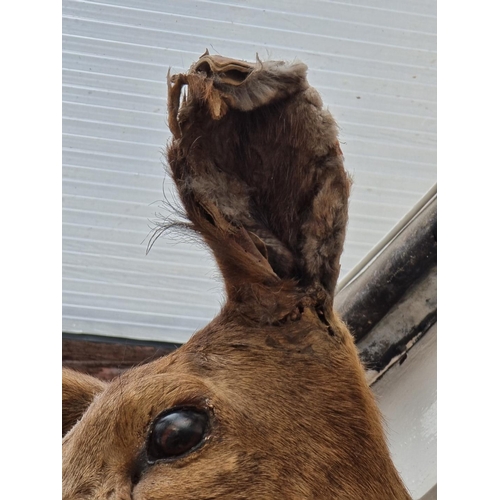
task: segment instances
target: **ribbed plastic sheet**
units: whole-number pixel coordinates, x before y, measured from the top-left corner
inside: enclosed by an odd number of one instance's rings
[[[169,134],[166,124],[166,73],[170,66],[173,72],[185,70],[208,48],[210,52],[254,61],[256,52],[263,59],[303,60],[309,67],[309,81],[316,87],[339,123],[346,166],[354,178],[348,234],[341,268],[344,276],[404,215],[436,181],[436,6],[434,1],[385,0],[343,1],[197,1],[133,0],[85,1],[63,0],[63,329],[67,332],[182,342],[216,315],[223,300],[221,282],[209,253],[200,245],[161,237],[146,255],[151,228],[164,210],[162,199],[173,196],[172,184],[164,172],[163,153]]]

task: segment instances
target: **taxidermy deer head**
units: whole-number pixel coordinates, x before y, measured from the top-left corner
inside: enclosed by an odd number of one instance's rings
[[[332,308],[346,228],[350,181],[345,171],[335,122],[307,81],[305,64],[270,61],[252,64],[206,53],[184,74],[169,76],[168,100],[169,126],[174,137],[168,147],[168,162],[188,220],[185,225],[200,235],[213,252],[224,280],[227,300],[217,318],[171,355],[128,371],[108,384],[71,372],[63,373],[63,499],[70,500],[298,499],[410,499],[388,453],[380,418],[351,335]]]

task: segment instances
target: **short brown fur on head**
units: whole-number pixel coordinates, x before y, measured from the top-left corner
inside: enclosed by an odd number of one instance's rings
[[[75,424],[63,440],[63,496],[66,500],[101,499],[165,500],[170,499],[410,499],[390,459],[376,406],[365,379],[352,337],[331,308],[347,221],[347,202],[350,183],[343,166],[335,121],[322,107],[320,96],[307,84],[305,64],[259,61],[254,64],[205,54],[186,74],[173,76],[169,82],[169,124],[174,137],[168,149],[168,161],[191,227],[202,236],[213,252],[224,277],[227,299],[220,315],[173,354],[125,373],[100,391],[89,386],[90,406],[82,408],[82,394],[75,398],[80,417],[66,420]],[[155,419],[169,408],[194,408],[206,414],[210,423],[199,446],[173,460],[152,460],[148,448]],[[187,93],[181,103],[182,86],[187,85]]]

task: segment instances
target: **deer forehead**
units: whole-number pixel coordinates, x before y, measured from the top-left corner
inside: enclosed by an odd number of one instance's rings
[[[81,420],[64,440],[94,442],[104,449],[114,445],[121,450],[134,449],[143,443],[151,422],[161,411],[178,406],[191,406],[209,409],[216,419],[223,417],[226,432],[239,427],[241,416],[248,417],[258,425],[265,421],[272,432],[273,426],[286,427],[286,414],[292,422],[297,401],[290,406],[286,394],[304,390],[303,401],[308,402],[307,390],[318,392],[318,385],[327,388],[332,385],[332,375],[350,354],[345,344],[329,337],[325,328],[303,319],[284,327],[247,327],[233,323],[208,327],[193,337],[190,342],[169,356],[130,370],[116,379],[96,398]],[[271,416],[279,413],[280,421],[276,424]],[[279,404],[279,412],[273,410]],[[325,363],[325,355],[330,362]]]

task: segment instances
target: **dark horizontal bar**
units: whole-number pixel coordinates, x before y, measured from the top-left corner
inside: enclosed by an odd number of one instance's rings
[[[131,339],[63,333],[62,352],[63,366],[94,375],[102,379],[111,379],[130,368],[153,360],[169,354],[179,347],[179,344],[135,340]]]
[[[157,347],[157,348],[174,350],[182,345],[181,343],[164,342],[160,341],[142,340],[123,337],[107,336],[103,335],[71,333],[63,332],[62,335],[63,340],[70,340],[87,341],[97,343],[102,343],[137,346],[152,347]]]

